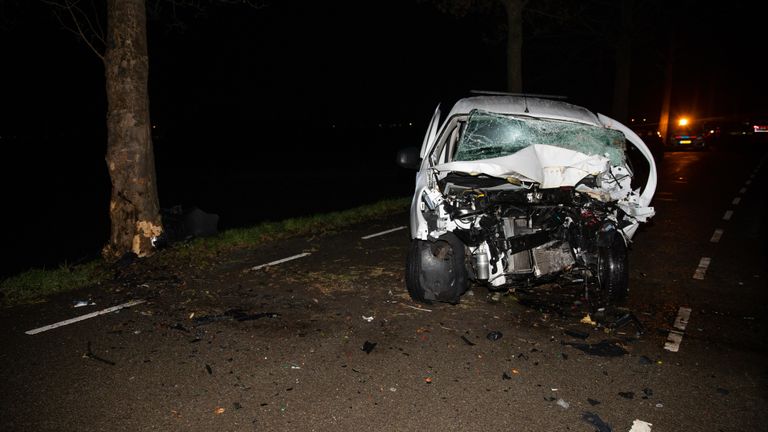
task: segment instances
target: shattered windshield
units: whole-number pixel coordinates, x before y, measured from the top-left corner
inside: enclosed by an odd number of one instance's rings
[[[522,149],[535,144],[545,144],[568,149],[589,155],[601,155],[606,157],[615,165],[624,164],[625,136],[619,131],[573,122],[527,118],[516,118],[474,109],[470,114],[465,130],[458,144],[453,161],[471,161],[510,155]]]

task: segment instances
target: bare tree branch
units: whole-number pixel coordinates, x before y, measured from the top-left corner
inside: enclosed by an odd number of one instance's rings
[[[76,5],[77,2],[71,3],[67,0],[66,2],[68,11],[77,30],[79,34],[83,40],[92,51],[104,62],[104,55],[98,51],[92,43],[90,39],[85,34],[80,26],[80,22],[74,12],[75,9],[79,10]],[[86,19],[86,21],[90,26],[90,21]]]
[[[86,12],[79,7],[80,0],[66,0],[62,3],[51,0],[40,0],[44,3],[62,11],[66,11],[70,18],[71,24],[66,23],[59,13],[55,10],[52,12],[61,25],[63,29],[79,37],[96,55],[103,63],[104,59],[104,55],[94,44],[92,39],[95,39],[104,45],[104,37],[97,19],[95,25]],[[95,11],[95,5],[91,4]],[[88,34],[92,35],[89,38]],[[86,26],[84,30],[83,26]]]

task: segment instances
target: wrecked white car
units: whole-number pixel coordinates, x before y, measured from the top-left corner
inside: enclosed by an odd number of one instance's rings
[[[638,136],[624,125],[605,116],[559,100],[522,96],[478,96],[458,100],[442,123],[438,108],[429,126],[421,149],[405,149],[398,154],[400,165],[418,167],[415,192],[410,211],[411,248],[407,259],[406,282],[409,293],[416,300],[424,302],[440,301],[456,303],[472,281],[496,290],[535,285],[562,278],[583,282],[591,303],[614,304],[624,299],[628,290],[627,245],[640,224],[655,214],[649,205],[656,188],[656,167],[649,149]],[[635,146],[647,161],[649,174],[645,186],[632,190],[633,173],[626,155],[627,145]]]

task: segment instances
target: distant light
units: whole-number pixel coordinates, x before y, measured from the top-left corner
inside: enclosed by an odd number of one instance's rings
[[[632,117],[631,122],[635,122],[635,119],[633,118]]]
[[[685,126],[689,124],[689,120],[690,119],[683,117],[678,120],[678,125],[681,126]]]
[[[645,122],[646,120],[646,118],[643,118],[642,121]]]
[[[152,125],[152,129],[155,129],[156,127],[156,125]]]
[[[714,134],[715,132],[712,128],[709,132],[710,134]]]
[[[412,122],[409,122],[408,125],[411,126],[413,125]]]

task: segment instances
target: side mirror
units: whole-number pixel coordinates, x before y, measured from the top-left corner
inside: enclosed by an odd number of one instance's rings
[[[397,154],[397,164],[403,168],[412,169],[419,169],[421,161],[419,148],[415,147],[409,147],[399,150]]]

